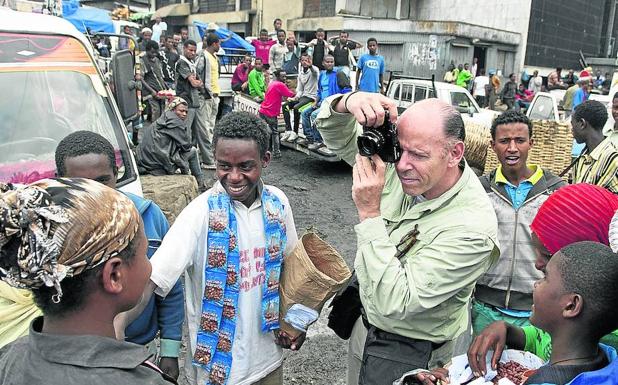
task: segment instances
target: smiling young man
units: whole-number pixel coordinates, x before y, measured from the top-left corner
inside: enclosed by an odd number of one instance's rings
[[[472,323],[475,336],[491,322],[502,320],[520,326],[528,325],[531,306],[534,282],[542,277],[542,273],[534,268],[535,254],[531,236],[530,225],[541,205],[551,193],[565,184],[560,178],[536,165],[527,163],[528,154],[534,144],[533,137],[532,124],[525,114],[514,111],[508,111],[495,118],[491,128],[491,145],[500,163],[497,169],[482,177],[481,181],[492,203],[498,219],[498,232],[501,249],[500,259],[479,279],[476,286],[472,312]]]
[[[246,384],[282,384],[282,347],[299,349],[304,339],[304,335],[294,342],[278,331],[278,280],[283,256],[293,249],[297,241],[297,234],[289,201],[283,192],[274,186],[265,185],[261,179],[263,169],[269,165],[271,154],[267,151],[271,133],[265,122],[255,115],[243,112],[231,112],[221,119],[215,127],[213,140],[218,182],[209,190],[190,203],[178,217],[152,261],[153,272],[145,293],[147,299],[154,289],[157,294],[166,295],[174,282],[184,273],[189,347],[185,368],[190,384],[203,384],[210,375],[210,383],[235,385]]]

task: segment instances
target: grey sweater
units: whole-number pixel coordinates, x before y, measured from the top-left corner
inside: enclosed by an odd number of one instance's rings
[[[298,74],[297,80],[296,97],[299,98],[305,96],[317,100],[318,81],[319,75],[319,70],[316,66],[312,66],[305,71],[305,70],[302,66]]]
[[[481,182],[489,196],[498,219],[498,230],[501,253],[497,262],[477,282],[475,296],[476,300],[498,307],[518,310],[529,311],[532,304],[532,292],[534,283],[544,275],[535,268],[534,264],[536,256],[531,237],[530,225],[539,208],[552,192],[566,184],[559,178],[545,169],[543,176],[533,187],[528,194],[524,203],[516,211],[512,205],[511,200],[503,185],[497,185],[495,181],[496,170],[480,178]]]

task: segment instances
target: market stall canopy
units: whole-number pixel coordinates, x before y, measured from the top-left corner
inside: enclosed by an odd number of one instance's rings
[[[114,26],[109,12],[101,9],[90,7],[80,7],[79,0],[65,0],[63,3],[63,18],[72,23],[81,33],[86,33],[88,28],[89,29],[95,32],[103,32],[114,33]]]
[[[190,3],[186,3],[176,4],[171,4],[160,8],[156,10],[152,17],[153,20],[157,17],[166,18],[164,17],[184,16],[188,16],[190,13]]]
[[[233,32],[227,29],[221,27],[215,24],[211,24],[194,21],[194,24],[198,30],[198,31],[202,40],[207,30],[211,29],[209,25],[217,28],[213,28],[218,37],[222,40],[227,39],[231,35],[231,39],[222,42],[221,46],[224,50],[229,49],[233,52],[238,52],[234,50],[242,50],[246,51],[250,53],[255,53],[255,48],[251,44],[246,41],[240,36]]]

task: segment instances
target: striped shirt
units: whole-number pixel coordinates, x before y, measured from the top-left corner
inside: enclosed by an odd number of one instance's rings
[[[618,147],[607,137],[592,151],[588,154],[583,154],[577,162],[574,168],[573,183],[590,183],[605,188],[618,195]]]

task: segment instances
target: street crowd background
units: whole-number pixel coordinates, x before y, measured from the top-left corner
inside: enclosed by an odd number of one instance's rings
[[[127,27],[117,47],[133,51],[139,64],[135,79],[141,82],[141,111],[129,132],[141,175],[192,175],[201,193],[170,226],[156,202],[115,192],[117,174],[113,147],[104,137],[84,130],[68,135],[56,148],[57,177],[93,179],[109,187],[81,179],[46,180],[21,189],[1,184],[0,277],[9,285],[0,286],[0,377],[6,384],[33,383],[43,378],[77,384],[94,375],[94,382],[142,383],[282,384],[284,360],[281,349],[300,350],[307,335],[289,336],[268,318],[272,287],[278,287],[283,261],[299,244],[291,205],[284,191],[262,182],[262,170],[271,162],[283,162],[281,142],[294,143],[327,158],[337,157],[353,167],[352,198],[360,219],[354,229],[357,245],[353,279],[335,298],[328,326],[348,342],[347,384],[436,383],[448,376],[447,364],[457,355],[467,355],[471,378],[487,376],[486,354],[494,370],[505,347],[535,354],[545,363],[533,372],[512,381],[518,384],[618,384],[616,302],[618,298],[618,128],[603,132],[610,114],[618,122],[618,95],[610,95],[610,106],[589,98],[592,93],[610,93],[613,75],[586,67],[580,71],[557,69],[544,78],[536,71],[510,74],[504,83],[498,73],[480,67],[476,57],[469,63],[451,63],[442,81],[469,90],[481,108],[499,111],[488,132],[498,165],[477,176],[464,159],[466,128],[460,114],[452,104],[430,97],[402,111],[385,94],[389,63],[380,54],[380,42],[373,37],[361,42],[343,30],[331,39],[318,27],[314,38],[302,43],[275,18],[272,31],[264,29],[249,43],[255,50],[227,55],[220,45],[234,34],[220,35],[220,26],[208,24],[199,42],[191,38],[187,27],[171,32],[160,16],[138,33]],[[571,164],[561,174],[529,160],[539,125],[524,114],[537,93],[565,89],[560,107],[570,119],[573,146]],[[220,77],[231,56],[236,60],[231,82],[233,94],[258,105],[256,114],[229,110],[222,100]],[[359,155],[356,138],[370,131],[384,136],[395,129],[389,123],[397,124],[396,143],[378,142],[375,154]],[[108,38],[94,35],[93,44],[102,58],[114,51]],[[208,172],[213,169],[218,181],[212,185]],[[352,51],[367,50],[356,59]],[[383,154],[394,152],[395,163]],[[236,274],[243,281],[235,287]]]

